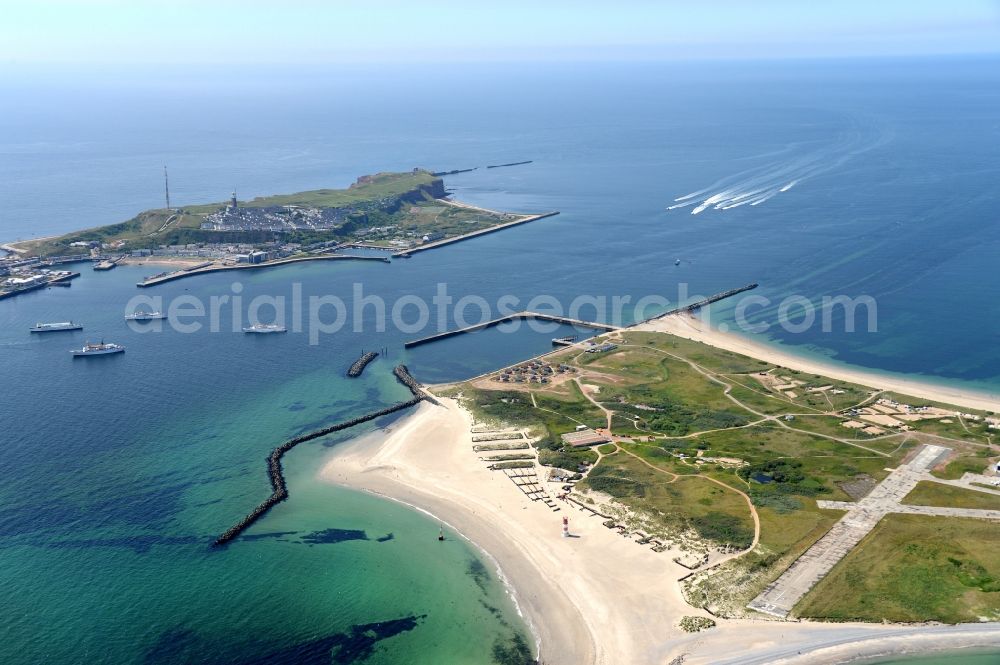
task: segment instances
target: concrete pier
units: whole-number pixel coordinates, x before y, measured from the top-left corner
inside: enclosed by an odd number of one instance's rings
[[[528,164],[533,163],[533,160],[526,160],[522,161],[507,163],[493,165],[489,165],[485,168],[491,169],[524,165]]]
[[[633,326],[637,325],[678,313],[694,312],[702,307],[756,288],[758,287],[758,283],[754,282],[741,287],[721,292],[693,303],[672,309],[665,312],[648,318],[642,321],[636,322]]]
[[[10,291],[0,293],[0,299],[5,299],[18,295],[46,288],[50,286],[70,286],[70,281],[80,276],[79,272],[73,272],[69,274],[53,277],[46,281],[26,287]]]
[[[588,321],[530,311],[522,311],[488,321],[458,329],[435,334],[422,338],[405,342],[404,347],[408,348],[436,341],[457,335],[496,326],[509,321],[524,319],[536,319],[600,330],[608,332],[621,329],[621,327],[609,324]]]
[[[123,254],[115,258],[109,258],[96,263],[93,267],[93,270],[98,271],[106,271],[115,268],[122,260],[126,258],[127,254]]]
[[[541,219],[553,216],[558,215],[558,211],[549,212],[533,215],[529,215],[513,221],[483,229],[466,234],[431,242],[393,253],[393,257],[402,257],[470,239]]]
[[[211,264],[193,268],[188,268],[154,276],[136,284],[137,287],[144,288],[196,275],[224,271],[258,269],[290,264],[307,261],[328,260],[345,260],[372,261],[388,263],[390,259],[381,257],[367,257],[344,255],[317,255],[315,256],[282,259],[264,263],[252,264],[219,265]]]

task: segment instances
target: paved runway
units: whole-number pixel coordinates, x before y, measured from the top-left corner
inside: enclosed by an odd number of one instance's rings
[[[776,580],[747,606],[752,609],[783,618],[787,616],[796,603],[875,527],[887,513],[898,513],[969,517],[1000,520],[1000,510],[981,510],[927,506],[904,505],[900,503],[921,480],[939,480],[927,473],[942,456],[950,452],[950,448],[927,444],[908,462],[895,469],[865,497],[858,502],[818,501],[818,507],[849,511],[828,532],[801,556]],[[978,489],[969,485],[967,489]]]

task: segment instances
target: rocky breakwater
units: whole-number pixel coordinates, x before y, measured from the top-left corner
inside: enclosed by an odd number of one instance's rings
[[[238,522],[220,535],[213,543],[213,547],[220,547],[232,541],[264,515],[274,506],[288,498],[289,494],[282,470],[281,460],[283,456],[298,444],[358,425],[413,406],[424,400],[437,404],[436,400],[423,390],[419,383],[410,375],[405,365],[399,365],[394,370],[395,377],[412,392],[413,398],[409,400],[338,423],[288,440],[272,450],[267,459],[268,474],[272,488],[272,494]]]
[[[362,354],[350,367],[347,372],[347,377],[355,378],[361,375],[367,365],[379,355],[378,352],[370,351]]]

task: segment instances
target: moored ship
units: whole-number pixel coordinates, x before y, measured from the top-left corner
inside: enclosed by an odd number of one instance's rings
[[[47,323],[39,322],[29,330],[32,333],[40,333],[66,331],[82,330],[83,326],[68,320],[67,322],[55,322]]]
[[[98,344],[86,343],[83,348],[70,350],[74,357],[113,354],[125,352],[125,347],[114,343],[106,343],[102,342]]]
[[[276,324],[268,324],[256,323],[248,327],[244,327],[242,332],[247,333],[265,334],[270,333],[282,333],[287,332],[287,329],[283,326]]]
[[[135,311],[137,312],[124,316],[125,320],[134,321],[143,321],[158,320],[167,318],[166,314],[159,311],[148,312],[146,311]]]

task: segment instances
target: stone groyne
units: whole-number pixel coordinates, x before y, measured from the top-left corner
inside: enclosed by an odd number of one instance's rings
[[[351,365],[347,372],[347,377],[355,378],[361,375],[367,365],[379,355],[378,352],[370,351],[365,353]]]
[[[405,365],[399,365],[394,370],[395,377],[411,391],[413,398],[397,404],[290,439],[273,449],[267,459],[268,474],[272,488],[272,494],[238,522],[223,533],[214,541],[213,547],[219,547],[229,543],[269,511],[272,507],[288,498],[288,492],[282,470],[281,459],[286,453],[299,444],[414,406],[425,399],[432,402],[438,403],[424,391],[421,386],[409,373]]]
[[[435,398],[425,391],[421,385],[411,376],[406,366],[401,364],[394,368],[394,374],[398,380],[408,388],[416,399],[422,399],[439,406],[439,402]]]

